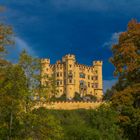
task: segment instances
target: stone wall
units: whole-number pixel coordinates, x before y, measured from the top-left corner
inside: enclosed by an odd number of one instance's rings
[[[43,104],[43,102],[36,104],[35,108],[44,107],[48,109],[65,110],[69,110],[80,109],[94,109],[98,107],[102,104],[104,103],[102,102],[75,102],[77,101],[72,102],[68,101],[70,102],[54,102],[46,103],[44,102]]]

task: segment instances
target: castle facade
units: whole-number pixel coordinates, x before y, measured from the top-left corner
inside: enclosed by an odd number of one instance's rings
[[[50,59],[43,59],[41,60],[42,68],[42,75],[46,75],[41,81],[43,85],[47,80],[47,78],[52,76],[54,75],[56,82],[58,92],[56,96],[59,97],[66,93],[66,99],[72,99],[75,95],[75,93],[79,93],[81,97],[88,95],[92,95],[96,96],[98,100],[102,99],[103,91],[102,72],[102,61],[93,61],[93,62],[92,66],[88,66],[80,64],[79,65],[76,61],[75,55],[69,54],[67,55],[65,55],[62,59],[62,61],[58,61],[54,64],[50,64]]]

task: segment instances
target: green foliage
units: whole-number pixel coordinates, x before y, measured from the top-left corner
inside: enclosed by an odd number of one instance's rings
[[[127,137],[131,140],[137,140],[140,136],[140,132],[139,134],[140,128],[140,95],[140,83],[129,86],[123,90],[118,92],[111,98],[112,104],[113,107],[119,112],[120,112],[119,118],[120,122],[120,126],[124,128],[124,132]]]
[[[56,96],[51,97],[50,101],[66,101],[66,94],[64,94],[59,97],[54,97]]]
[[[97,101],[97,97],[93,95],[86,95],[85,98],[85,100],[90,101],[95,101],[93,102]]]
[[[117,139],[121,140],[122,139],[122,135],[121,131],[117,125],[118,121],[117,116],[118,118],[118,114],[112,109],[107,107],[101,107],[96,111],[91,112],[90,117],[91,122],[90,120],[90,122],[92,126],[98,130],[99,137],[100,139],[109,140],[119,140]]]
[[[53,140],[60,139],[62,131],[61,127],[58,120],[53,116],[46,113],[45,114],[45,110],[41,109],[32,111],[34,103],[30,98],[31,92],[32,91],[28,85],[29,80],[22,66],[17,64],[13,65],[12,64],[2,69],[3,71],[3,78],[1,78],[0,83],[0,97],[1,95],[0,102],[0,138],[4,140],[9,139],[15,139],[19,140],[24,139],[22,140],[33,139],[40,139],[45,140],[43,139]],[[26,62],[26,60],[23,61]]]
[[[34,110],[31,112],[27,114],[27,112],[23,118],[23,128],[21,132],[21,134],[22,138],[26,140],[28,139],[32,140],[36,139],[43,140],[49,139],[47,140],[61,140],[62,136],[63,138],[62,128],[61,128],[59,120],[56,119],[55,116],[52,115],[47,113],[46,109],[42,108],[36,110]]]
[[[6,46],[12,45],[14,43],[12,39],[13,33],[12,27],[8,26],[4,24],[0,23],[0,53],[1,53],[6,51]]]
[[[114,93],[115,94],[117,91],[117,87],[115,86],[119,83],[115,84],[115,85],[110,88],[112,89],[107,89],[104,95],[103,96],[103,100],[107,101],[111,101],[110,100]]]
[[[97,100],[96,96],[91,95],[87,95],[83,97],[81,97],[79,93],[76,92],[74,98],[70,101],[96,101]],[[64,94],[59,97],[52,96],[50,99],[50,101],[67,101],[66,94]]]
[[[82,99],[79,93],[76,92],[74,97],[73,100],[78,101],[82,101]]]
[[[114,72],[118,77],[118,81],[116,85],[111,88],[111,90],[108,90],[104,97],[106,99],[110,100],[112,104],[112,106],[118,113],[119,111],[119,122],[118,124],[123,128],[124,134],[124,136],[131,140],[139,140],[140,138],[140,109],[140,22],[139,24],[136,20],[132,20],[128,23],[128,27],[126,31],[120,34],[118,44],[113,45],[112,49],[113,53],[113,58],[112,56],[111,61],[115,67],[115,72]]]
[[[63,110],[59,111],[51,110],[48,111],[49,113],[55,115],[58,120],[60,120],[64,133],[64,137],[62,140],[104,140],[119,140],[123,139],[121,130],[117,125],[118,121],[117,116],[118,118],[118,114],[115,111],[110,108],[106,107],[108,106],[104,106],[96,110],[75,110],[67,111]]]
[[[27,86],[31,91],[32,93],[33,91],[33,90],[37,88],[40,84],[40,60],[37,58],[33,58],[32,56],[28,55],[26,51],[24,50],[23,50],[20,55],[19,60],[19,64],[23,70],[26,76],[27,80]]]
[[[13,32],[11,27],[1,24],[0,25],[0,139],[3,140],[31,140],[35,139],[46,140],[46,139],[51,140],[58,140],[62,138],[63,137],[62,132],[62,130],[58,120],[53,116],[49,114],[47,114],[45,110],[41,109],[35,110],[33,110],[33,106],[35,102],[30,97],[34,97],[35,93],[42,93],[37,95],[42,98],[42,94],[46,91],[45,89],[44,92],[39,91],[43,91],[41,85],[40,79],[41,79],[40,71],[41,69],[40,64],[40,60],[31,56],[28,55],[25,50],[21,53],[18,64],[12,64],[4,59],[4,55],[6,51],[6,47],[9,45],[13,44],[12,38]]]
[[[4,24],[0,23],[0,81],[2,77],[3,79],[3,67],[7,67],[5,66],[9,65],[9,62],[8,62],[4,59],[5,55],[7,52],[6,47],[9,46],[10,46],[14,44],[13,38],[12,40],[13,35],[13,31],[12,27],[8,26]]]
[[[115,66],[115,70],[114,74],[119,76],[119,77],[122,81],[121,81],[123,84],[123,81],[130,85],[130,84],[140,82],[140,70],[139,72],[140,64],[140,23],[139,23],[135,20],[131,20],[128,24],[127,31],[121,33],[119,37],[119,41],[118,44],[113,45],[112,49],[113,55],[114,56],[110,59],[114,66]]]
[[[7,67],[4,69],[4,76],[0,81],[0,134],[2,135],[3,139],[13,137],[16,135],[18,127],[20,123],[20,120],[24,111],[25,103],[25,99],[27,96],[28,90],[26,86],[26,79],[22,70],[18,65],[14,65],[13,67],[12,65]]]
[[[52,101],[53,100],[54,101],[58,99],[54,96],[56,96],[58,92],[56,83],[56,79],[54,75],[52,75],[52,76],[47,78],[47,81],[45,85],[44,84],[42,85],[46,90],[47,95],[46,96],[47,99]]]

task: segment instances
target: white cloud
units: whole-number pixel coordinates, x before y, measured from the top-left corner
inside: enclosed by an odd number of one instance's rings
[[[111,48],[113,44],[114,44],[118,43],[119,35],[123,32],[116,32],[112,34],[110,39],[101,46],[106,47],[107,47]]]
[[[117,81],[117,79],[112,79],[110,80],[104,80],[103,83],[103,90],[105,93],[106,90],[111,88]]]

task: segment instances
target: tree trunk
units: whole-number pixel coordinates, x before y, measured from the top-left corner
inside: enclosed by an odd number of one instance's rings
[[[10,119],[9,128],[9,134],[7,138],[9,140],[11,140],[12,129],[13,117],[13,113],[11,111],[10,115]]]

